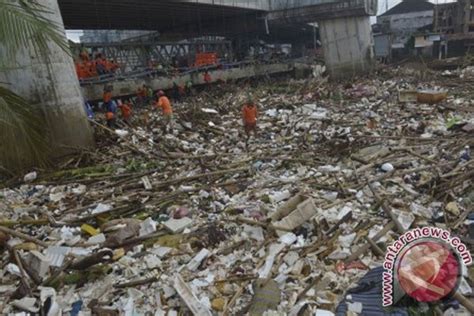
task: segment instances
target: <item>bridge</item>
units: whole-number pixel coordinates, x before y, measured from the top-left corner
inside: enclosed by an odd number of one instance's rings
[[[257,36],[273,36],[277,39],[284,34],[290,38],[298,38],[302,31],[301,26],[309,22],[318,22],[321,39],[327,67],[333,77],[340,77],[367,72],[371,67],[373,58],[372,40],[369,16],[376,13],[377,0],[261,0],[257,1],[245,0],[40,0],[41,4],[45,9],[41,14],[62,29],[131,29],[156,30],[162,35],[161,40],[190,38],[194,35],[200,36],[221,34],[227,38],[241,34],[251,34]],[[7,87],[27,99],[32,105],[45,108],[45,118],[51,128],[50,133],[58,144],[73,144],[87,148],[91,143],[89,129],[84,110],[80,87],[74,69],[73,61],[67,53],[51,42],[48,58],[44,60],[37,59],[31,46],[19,51],[13,61],[19,68],[0,71],[0,82],[13,83]],[[256,69],[251,71],[267,73],[281,70],[275,69]],[[52,148],[58,156],[65,152],[63,147]],[[244,76],[240,70],[234,70],[233,78]]]
[[[61,13],[66,29],[121,29],[154,30],[159,31],[161,40],[177,40],[199,36],[216,35],[237,39],[250,35],[263,39],[275,39],[294,44],[301,40],[301,36],[310,31],[306,23],[318,22],[327,67],[333,77],[344,76],[364,72],[370,69],[372,64],[372,40],[369,16],[377,13],[377,0],[194,0],[100,0],[58,0]]]
[[[121,80],[110,80],[104,79],[99,82],[95,81],[91,83],[84,82],[81,86],[83,95],[88,101],[101,102],[103,95],[103,89],[106,85],[112,87],[114,95],[123,97],[134,96],[137,92],[137,88],[142,86],[145,83],[155,91],[160,90],[171,90],[175,84],[185,87],[189,82],[194,86],[204,85],[208,83],[204,80],[202,72],[194,69],[171,75],[164,75],[157,72],[144,76],[139,76],[129,75]],[[268,76],[287,73],[294,71],[295,67],[292,63],[277,62],[265,64],[259,64],[241,62],[233,64],[227,64],[225,68],[221,69],[214,68],[208,70],[210,77],[209,83],[220,83],[251,78],[259,77],[263,78]]]

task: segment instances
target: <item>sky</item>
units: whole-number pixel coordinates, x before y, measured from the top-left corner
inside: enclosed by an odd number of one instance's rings
[[[378,0],[378,15],[382,14],[383,13],[388,10],[386,8],[390,9],[402,1],[400,0]],[[454,2],[457,0],[431,0],[429,1],[435,4],[439,4],[449,2]]]
[[[81,31],[83,30],[66,30],[66,35],[68,39],[74,42],[79,42],[79,36],[81,36],[83,32]]]
[[[389,9],[401,2],[401,0],[378,0],[378,15],[379,15],[385,12],[387,8]],[[66,33],[68,39],[73,41],[75,42],[79,42],[79,38],[82,34],[82,30],[67,30]],[[429,2],[436,3],[443,3],[456,1],[454,0],[432,0]],[[375,23],[375,17],[371,18],[372,23]]]

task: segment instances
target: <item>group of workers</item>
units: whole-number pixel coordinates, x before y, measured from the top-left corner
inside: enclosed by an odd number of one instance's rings
[[[115,128],[117,125],[117,111],[120,109],[122,121],[127,125],[130,126],[130,121],[132,114],[132,103],[130,99],[126,99],[125,101],[117,100],[117,103],[112,97],[112,87],[107,85],[104,89],[103,98],[103,107],[108,128]],[[163,132],[166,133],[173,128],[173,112],[171,102],[162,89],[156,93],[157,98],[154,103],[156,108],[161,108],[164,119]],[[148,86],[144,85],[138,90],[137,99],[140,104],[144,105],[148,104],[153,97],[153,91]],[[151,90],[151,98],[149,96]]]
[[[103,107],[105,111],[105,115],[108,128],[116,128],[116,120],[117,110],[120,109],[122,121],[127,125],[130,126],[130,121],[132,113],[132,107],[131,103],[129,99],[124,100],[123,102],[120,100],[115,101],[112,97],[112,88],[107,86],[104,90],[103,99]]]
[[[108,74],[115,74],[118,69],[119,69],[119,65],[113,60],[109,60],[101,53],[97,53],[92,59],[88,52],[84,50],[79,55],[79,59],[75,62],[76,71],[77,75],[80,80],[83,79],[95,77]]]
[[[108,127],[112,128],[116,128],[116,122],[117,110],[120,109],[122,121],[126,124],[130,126],[130,121],[132,114],[132,104],[130,99],[126,99],[123,103],[119,100],[116,102],[112,97],[112,87],[109,86],[104,88],[103,101],[103,106]],[[154,108],[158,110],[161,109],[163,120],[162,131],[165,134],[173,130],[173,110],[171,102],[163,90],[159,90],[156,94],[156,98],[154,98]],[[248,140],[252,133],[257,137],[257,118],[258,114],[257,107],[253,101],[250,99],[242,106],[242,117],[244,129]],[[139,102],[147,102],[145,105],[149,103],[153,98],[153,90],[144,84],[138,91],[137,98]],[[151,97],[149,97],[151,89]]]

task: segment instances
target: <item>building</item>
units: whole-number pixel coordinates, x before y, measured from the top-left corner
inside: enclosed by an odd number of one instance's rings
[[[435,7],[434,27],[435,31],[450,34],[461,33],[465,34],[474,32],[474,0],[459,0],[456,2],[440,4]]]
[[[431,57],[437,57],[437,53],[439,56],[441,45],[442,47],[441,35],[437,33],[432,33],[423,32],[414,34],[414,51],[413,51],[416,56],[422,56],[430,58]]]
[[[458,0],[457,2],[442,4],[436,6],[434,12],[433,31],[443,34],[444,55],[448,57],[459,56],[474,50],[474,0]]]
[[[434,4],[424,0],[403,0],[403,1],[381,15],[377,17],[377,23],[382,34],[392,33],[392,49],[401,50],[405,50],[408,42],[419,29],[424,27],[433,23],[434,11]]]

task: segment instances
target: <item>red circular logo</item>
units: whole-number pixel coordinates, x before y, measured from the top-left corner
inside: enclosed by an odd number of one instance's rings
[[[397,271],[398,279],[402,289],[410,296],[421,302],[429,302],[436,301],[450,294],[454,288],[458,285],[459,278],[461,271],[459,262],[450,247],[442,242],[433,241],[429,240],[410,245],[402,253],[399,258]]]

